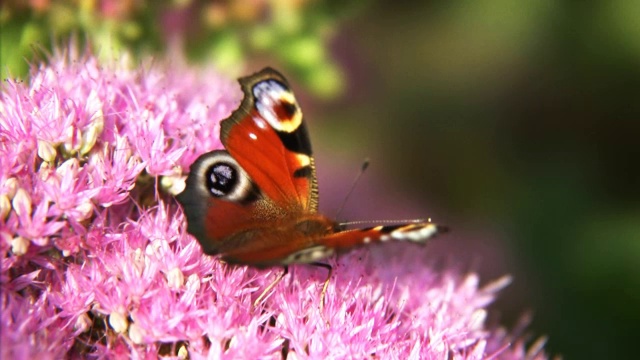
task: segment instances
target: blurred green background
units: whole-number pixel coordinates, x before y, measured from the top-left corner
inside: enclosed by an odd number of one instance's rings
[[[368,142],[354,152],[372,156],[374,166],[384,166],[384,176],[435,211],[437,220],[454,228],[448,240],[467,244],[452,256],[469,256],[465,251],[480,246],[479,258],[470,256],[488,274],[513,273],[515,282],[498,304],[504,323],[513,324],[525,308],[533,311],[532,333],[549,335],[548,352],[572,359],[613,359],[636,358],[640,324],[640,41],[640,1],[518,1],[458,0],[450,1],[376,2],[358,17],[344,24],[333,46],[350,77],[346,82],[350,86],[339,106],[319,110],[335,130],[339,127],[341,144],[332,147],[353,147],[352,138]],[[483,242],[493,249],[484,249],[474,241]]]
[[[640,325],[640,171],[639,167],[640,103],[640,1],[507,1],[503,0],[375,1],[164,1],[153,4],[143,1],[43,1],[3,1],[0,13],[2,76],[23,76],[34,53],[70,37],[100,45],[99,54],[112,58],[125,48],[138,55],[183,52],[193,61],[212,62],[234,76],[265,65],[279,67],[293,83],[310,125],[318,161],[323,207],[330,209],[340,202],[363,157],[372,158],[371,174],[363,179],[343,216],[350,219],[410,218],[427,214],[454,230],[435,245],[433,250],[482,273],[487,280],[505,273],[513,273],[515,281],[495,305],[496,321],[513,326],[528,309],[533,313],[532,336],[549,335],[548,352],[570,359],[634,358]]]

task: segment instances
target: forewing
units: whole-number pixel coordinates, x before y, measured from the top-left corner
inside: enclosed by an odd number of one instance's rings
[[[256,209],[266,202],[259,197],[259,191],[246,173],[232,157],[225,150],[216,150],[200,156],[191,166],[185,190],[176,197],[181,204],[186,217],[188,226],[187,231],[196,237],[201,244],[205,253],[214,254],[220,252],[219,248],[224,241],[233,235],[257,227],[265,221],[257,216],[261,213]]]
[[[367,228],[346,230],[330,234],[316,241],[317,245],[333,249],[337,252],[345,251],[357,246],[374,243],[392,241],[407,241],[415,243],[425,243],[436,235],[447,231],[447,228],[428,222],[423,222],[419,223],[410,223],[406,224],[378,226]]]
[[[237,161],[255,183],[262,194],[272,201],[275,206],[280,206],[296,213],[296,206],[300,212],[317,212],[317,183],[310,142],[305,123],[300,109],[286,79],[275,70],[267,68],[257,73],[239,80],[245,96],[240,107],[230,117],[221,123],[221,141],[227,150]]]

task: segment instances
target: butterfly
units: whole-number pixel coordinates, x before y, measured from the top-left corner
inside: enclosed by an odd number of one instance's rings
[[[220,138],[225,149],[211,151],[200,156],[191,166],[184,191],[177,196],[187,220],[187,231],[197,239],[207,255],[218,255],[227,263],[258,267],[285,266],[285,275],[289,264],[306,263],[327,267],[331,273],[331,267],[318,261],[360,245],[395,240],[423,243],[446,228],[430,222],[416,222],[392,225],[381,225],[358,229],[346,229],[338,222],[318,212],[318,185],[309,137],[302,113],[288,82],[280,73],[270,67],[239,80],[244,96],[239,108],[221,123]]]

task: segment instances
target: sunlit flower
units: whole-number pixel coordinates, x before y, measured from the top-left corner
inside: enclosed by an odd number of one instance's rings
[[[544,358],[543,339],[528,348],[523,338],[486,326],[487,307],[510,279],[504,277],[481,287],[477,274],[463,274],[451,269],[438,270],[424,259],[429,249],[396,246],[359,250],[329,261],[336,269],[327,289],[325,307],[318,306],[326,269],[298,266],[256,306],[252,303],[282,270],[278,268],[263,270],[228,265],[203,254],[198,243],[186,231],[184,216],[172,196],[163,190],[163,184],[172,189],[198,154],[221,146],[218,136],[219,124],[240,102],[240,90],[235,81],[209,71],[159,66],[129,71],[123,64],[100,64],[91,56],[57,55],[46,65],[34,70],[29,83],[6,81],[0,100],[0,187],[1,313],[0,354],[3,358],[70,357],[148,358],[163,355],[194,359],[207,358],[432,358],[474,359],[488,357],[509,359]]]

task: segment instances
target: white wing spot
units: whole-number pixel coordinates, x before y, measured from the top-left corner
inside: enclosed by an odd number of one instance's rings
[[[256,116],[257,117],[252,117],[253,120],[257,127],[264,130],[265,129],[269,128],[268,127],[267,123],[262,119]]]
[[[319,259],[323,257],[326,252],[322,250],[318,249],[311,252],[310,257],[312,259]]]
[[[404,227],[399,229],[392,232],[391,235],[394,239],[401,240],[407,239],[407,240],[416,242],[420,242],[434,235],[437,231],[437,227],[431,224],[426,225],[421,225],[411,226],[410,228]]]
[[[310,248],[304,249],[297,252],[293,253],[283,260],[282,264],[305,263],[309,263],[317,261],[325,258],[333,254],[335,250],[322,246],[316,246]]]

